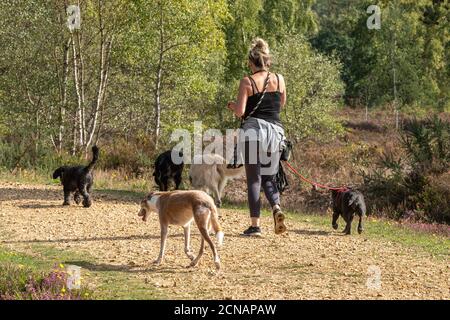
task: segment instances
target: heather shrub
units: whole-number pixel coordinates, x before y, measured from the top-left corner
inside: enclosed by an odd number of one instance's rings
[[[89,148],[86,154],[78,151],[74,154],[65,151],[59,154],[53,147],[38,143],[37,145],[21,142],[12,137],[0,139],[0,169],[15,172],[26,170],[33,170],[45,176],[49,176],[56,168],[62,165],[76,165],[88,163],[92,156],[91,148]],[[154,142],[151,136],[147,136],[136,134],[136,137],[125,139],[107,140],[99,144],[100,150],[100,156],[96,168],[111,169],[122,169],[131,174],[141,171],[145,168],[152,167],[155,156]],[[162,145],[161,149],[165,149]]]
[[[23,169],[31,169],[48,173],[66,161],[71,161],[75,163],[79,159],[66,155],[59,155],[53,150],[55,149],[46,146],[26,144],[15,141],[8,141],[8,139],[0,140],[0,167],[12,171]]]
[[[75,300],[92,299],[92,291],[85,287],[70,290],[67,286],[68,275],[63,268],[58,267],[48,273],[42,274],[37,273],[26,267],[7,264],[2,264],[0,267],[0,300]]]
[[[417,203],[417,209],[425,213],[423,219],[429,222],[434,222],[445,223],[450,224],[450,191],[449,187],[442,183],[435,180],[436,184],[432,183],[426,185],[421,193],[417,195],[416,199]]]
[[[407,122],[404,126],[401,136],[401,141],[411,164],[414,170],[426,174],[431,174],[435,175],[443,173],[449,170],[450,160],[450,123],[440,119],[437,115],[432,118],[424,120],[413,119]]]
[[[145,139],[141,144],[137,141],[128,141],[120,139],[102,147],[102,153],[99,162],[99,167],[106,169],[117,169],[122,168],[129,172],[135,172],[139,170],[139,168],[148,168],[153,166],[154,149],[150,145],[144,143]]]
[[[389,216],[396,218],[412,218],[429,222],[450,223],[450,192],[447,183],[450,177],[448,174],[450,161],[450,123],[442,120],[436,116],[423,121],[413,120],[406,123],[400,135],[402,150],[401,154],[386,153],[380,157],[376,168],[370,173],[362,172],[364,187],[369,206],[389,210]]]
[[[6,295],[11,295],[22,291],[25,287],[29,279],[30,270],[22,267],[18,267],[11,264],[2,264],[0,267],[0,300],[5,298]]]
[[[347,128],[363,131],[382,133],[386,132],[386,128],[379,125],[371,121],[345,121],[343,125]]]

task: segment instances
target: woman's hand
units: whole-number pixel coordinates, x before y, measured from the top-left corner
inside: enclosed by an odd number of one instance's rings
[[[248,92],[251,88],[251,84],[249,79],[250,78],[246,77],[240,81],[239,92],[237,102],[233,102],[233,101],[228,102],[227,107],[229,109],[239,118],[243,116],[245,112],[245,109],[248,97]]]
[[[235,110],[236,104],[235,102],[231,101],[229,103],[228,101],[227,108],[233,111]]]

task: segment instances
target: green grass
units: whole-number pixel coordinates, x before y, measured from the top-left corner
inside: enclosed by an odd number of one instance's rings
[[[28,255],[14,251],[13,251],[0,247],[0,264],[10,264],[15,265],[19,267],[24,267],[29,268],[35,270],[45,270],[46,263],[40,260],[38,260]]]
[[[135,200],[138,202],[143,199],[143,198],[146,194],[147,193],[142,191],[124,190],[110,189],[108,188],[104,189],[98,188],[100,189],[95,189],[98,191],[104,194],[105,194],[109,195],[113,197],[124,198],[130,198]]]

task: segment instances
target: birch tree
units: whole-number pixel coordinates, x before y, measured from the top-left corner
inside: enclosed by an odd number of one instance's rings
[[[161,0],[152,2],[142,1],[133,2],[133,11],[136,18],[132,40],[140,45],[132,44],[134,58],[145,62],[148,69],[148,87],[153,97],[152,109],[153,119],[152,133],[157,147],[161,135],[163,111],[177,104],[186,107],[187,101],[183,102],[183,96],[178,94],[183,92],[188,94],[188,98],[196,94],[200,95],[205,94],[204,98],[210,99],[214,95],[204,90],[211,88],[208,78],[208,70],[203,69],[213,54],[224,56],[224,39],[220,24],[227,14],[226,4],[224,0],[218,1],[198,0],[194,1],[180,0]],[[199,81],[204,82],[205,86],[193,86],[193,81]],[[199,73],[200,69],[203,74]]]
[[[76,29],[71,32],[72,61],[73,79],[75,93],[77,104],[75,115],[76,130],[73,131],[73,141],[72,152],[75,153],[79,149],[86,153],[91,145],[95,143],[94,138],[98,129],[98,124],[99,114],[104,107],[107,92],[111,57],[114,35],[117,30],[112,22],[107,20],[112,18],[113,13],[111,4],[107,5],[104,0],[88,1],[83,3],[79,0],[78,5],[82,14],[82,21],[80,29]],[[97,79],[95,84],[91,83],[93,78]],[[120,2],[115,2],[116,6]]]

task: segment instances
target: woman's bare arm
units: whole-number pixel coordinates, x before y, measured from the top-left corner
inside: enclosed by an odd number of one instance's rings
[[[248,98],[248,90],[249,86],[251,86],[250,80],[246,77],[247,78],[242,79],[240,83],[238,97],[237,102],[229,102],[228,104],[228,108],[232,110],[237,117],[241,117],[244,115],[247,102]]]
[[[281,107],[284,107],[286,103],[287,98],[286,89],[285,81],[283,76],[281,75],[279,75],[280,86],[281,96]]]

